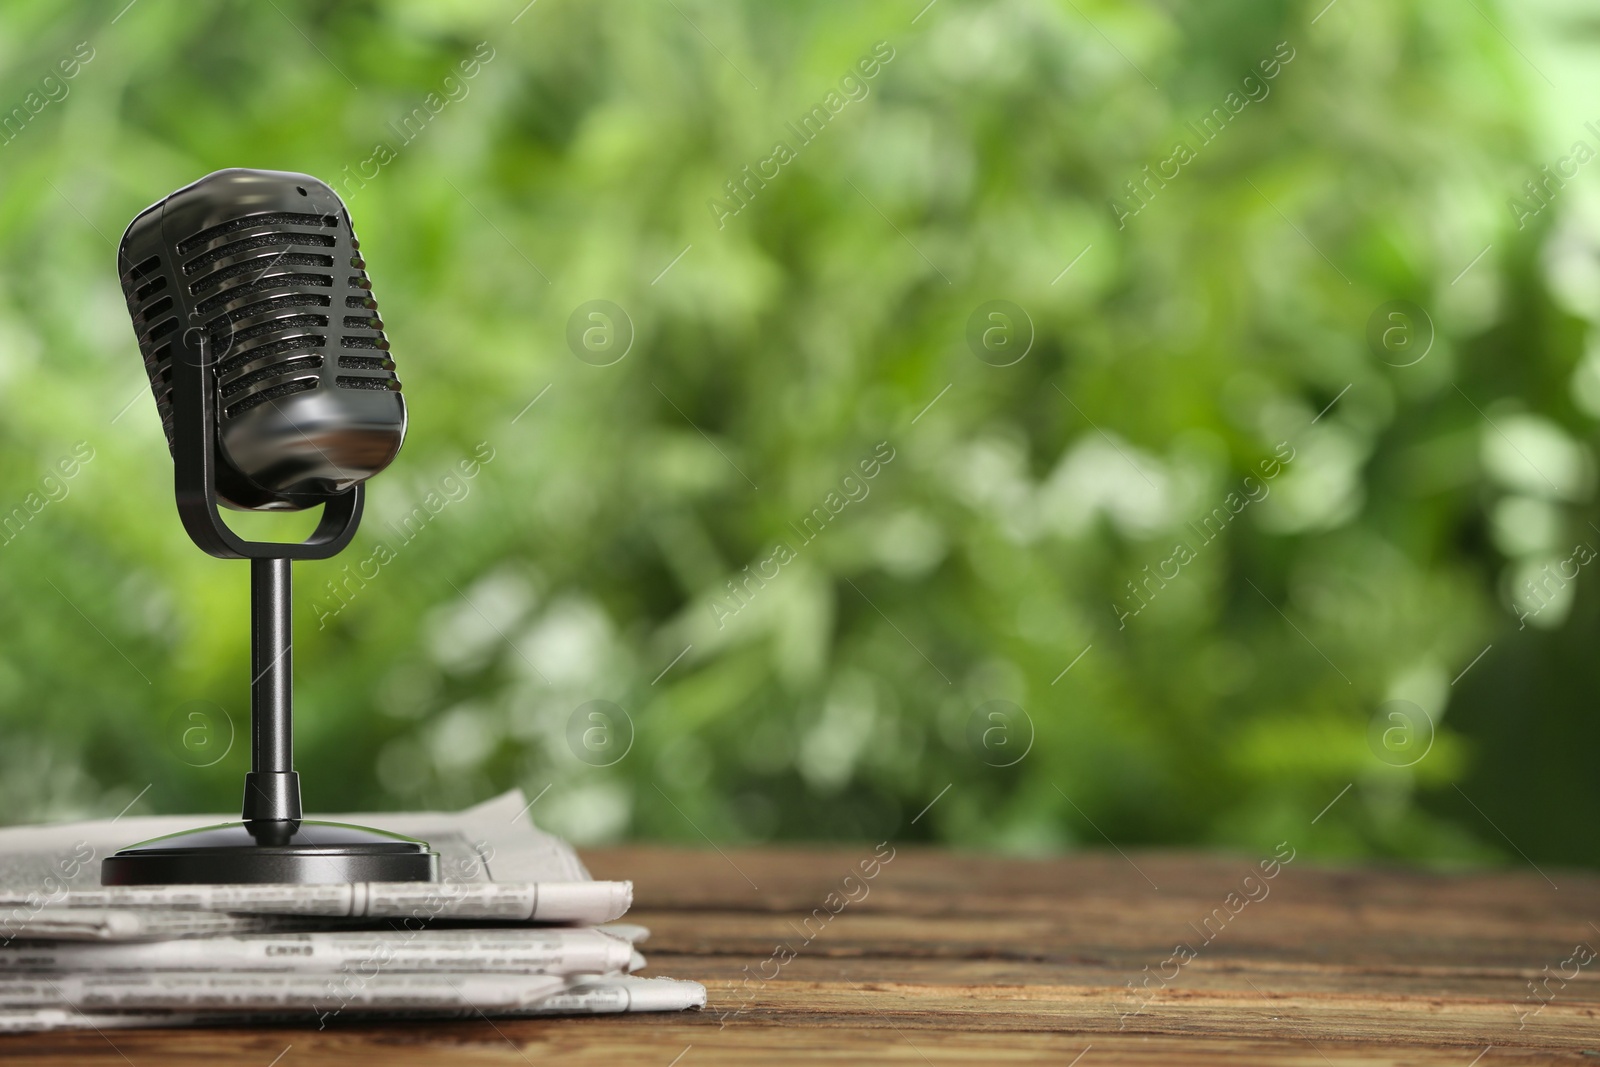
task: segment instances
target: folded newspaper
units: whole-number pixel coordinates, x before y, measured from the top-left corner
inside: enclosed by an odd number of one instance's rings
[[[594,881],[568,844],[533,827],[520,790],[461,812],[327,816],[332,821],[369,823],[429,842],[442,860],[438,884],[249,885],[101,887],[100,859],[130,843],[229,819],[224,816],[141,817],[0,830],[0,1031],[314,1021],[321,1027],[346,1014],[371,1019],[681,1010],[705,1005],[705,988],[697,983],[632,975],[646,965],[636,946],[649,934],[643,927],[615,922],[631,904],[631,883]]]

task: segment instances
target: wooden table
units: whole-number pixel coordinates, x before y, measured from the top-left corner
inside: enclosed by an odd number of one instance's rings
[[[703,980],[711,992],[707,1011],[682,1014],[243,1030],[89,1032],[0,1038],[0,1061],[39,1064],[237,1064],[288,1067],[322,1064],[414,1065],[604,1064],[608,1067],[821,1064],[1273,1064],[1600,1064],[1600,877],[1558,871],[1456,874],[1314,866],[1299,857],[1264,878],[1258,857],[1110,851],[1037,862],[902,848],[867,881],[859,869],[872,847],[815,850],[695,851],[629,847],[588,853],[595,876],[636,881],[635,919],[651,927],[650,972]],[[1173,955],[1181,941],[1194,958]]]

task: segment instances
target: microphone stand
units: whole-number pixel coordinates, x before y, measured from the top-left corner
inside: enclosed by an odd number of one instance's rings
[[[129,846],[102,860],[101,875],[104,885],[278,883],[437,882],[439,856],[424,842],[368,827],[302,819],[299,784],[292,753],[292,667],[291,562],[295,559],[328,559],[350,543],[362,515],[365,489],[360,483],[340,492],[303,501],[305,506],[323,504],[323,514],[313,534],[302,543],[266,543],[243,540],[222,521],[217,492],[218,397],[212,362],[202,346],[172,359],[173,385],[175,492],[180,519],[196,545],[217,558],[251,560],[252,630],[252,763],[246,779],[241,821],[200,828]]]

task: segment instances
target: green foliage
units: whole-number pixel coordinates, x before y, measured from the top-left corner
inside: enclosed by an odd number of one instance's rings
[[[1595,620],[1584,571],[1519,631],[1518,584],[1589,536],[1593,398],[1582,351],[1597,305],[1572,296],[1595,254],[1574,187],[1520,228],[1506,203],[1548,156],[1533,73],[1483,13],[1442,0],[1300,6],[1022,0],[812,4],[657,2],[180,4],[145,0],[116,17],[102,4],[11,3],[0,16],[0,106],[11,107],[86,40],[94,58],[0,150],[0,508],[21,506],[80,440],[94,456],[0,551],[7,638],[0,648],[0,792],[11,820],[114,813],[149,782],[148,810],[229,810],[248,759],[247,568],[196,551],[171,507],[170,464],[117,287],[113,242],[138,209],[211,170],[238,165],[311,172],[342,191],[359,230],[412,412],[407,448],[371,489],[368,523],[341,559],[297,566],[298,752],[309,805],[322,810],[460,805],[516,784],[541,797],[534,817],[581,840],[890,837],[1018,849],[1194,842],[1260,849],[1287,838],[1311,854],[1481,858],[1503,854],[1486,814],[1538,857],[1587,859],[1539,805],[1579,803],[1539,767],[1595,735],[1578,709],[1588,658],[1573,634]],[[1368,318],[1395,299],[1427,310],[1400,320],[1389,350],[1368,344]],[[1536,716],[1545,744],[1517,746],[1503,734],[1514,716]],[[1513,699],[1533,677],[1547,687],[1535,713]],[[1438,725],[1426,747],[1387,729]],[[251,525],[292,536],[305,516]],[[974,314],[998,299],[1024,316]],[[574,313],[602,299],[626,315]],[[1391,721],[1389,699],[1426,718]]]

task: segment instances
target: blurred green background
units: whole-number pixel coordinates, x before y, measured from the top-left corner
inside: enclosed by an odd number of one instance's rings
[[[215,168],[245,166],[313,172],[347,197],[411,405],[407,448],[371,488],[367,525],[339,560],[296,565],[298,764],[312,810],[450,808],[521,786],[539,823],[582,842],[887,838],[1021,850],[1181,845],[1266,849],[1286,838],[1308,856],[1592,865],[1593,780],[1600,531],[1593,462],[1600,403],[1600,143],[1594,11],[1565,2],[1020,0],[769,3],[684,1],[7,3],[0,20],[0,438],[1,812],[12,821],[236,808],[248,755],[247,567],[194,549],[175,517],[169,460],[117,283],[114,243],[136,211]],[[306,520],[247,516],[249,529],[292,535]]]

